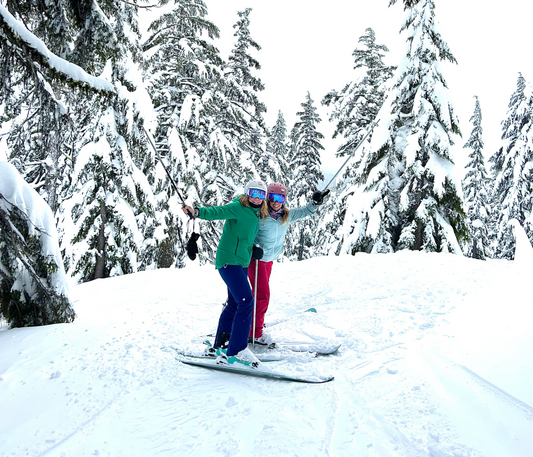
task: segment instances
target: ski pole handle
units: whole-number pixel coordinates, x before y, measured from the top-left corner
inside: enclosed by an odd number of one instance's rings
[[[192,207],[185,205],[183,205],[182,208],[185,214],[189,216],[190,219],[194,219],[195,218],[194,213],[194,211]]]

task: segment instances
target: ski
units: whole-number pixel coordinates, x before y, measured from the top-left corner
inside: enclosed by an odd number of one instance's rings
[[[317,313],[317,312],[316,308],[312,307],[302,311],[298,311],[295,313],[283,318],[274,319],[274,320],[266,322],[264,326],[269,328],[292,320],[303,315],[307,313]]]
[[[316,358],[318,354],[314,352],[306,351],[293,351],[287,348],[268,348],[265,346],[257,346],[253,347],[249,345],[250,350],[252,350],[258,359],[262,362],[272,362],[285,360],[290,358],[290,359],[298,361],[306,361],[313,358]],[[199,359],[208,360],[216,358],[214,354],[208,354],[201,350],[183,350],[173,347],[172,349],[177,352],[177,355],[193,359]],[[212,346],[212,343],[208,340],[203,342],[208,346]]]
[[[331,342],[325,341],[285,341],[277,342],[269,346],[249,343],[248,346],[259,358],[259,355],[274,354],[274,350],[287,353],[310,353],[313,357],[320,356],[325,356],[333,354],[337,352],[341,345],[335,341]],[[203,343],[211,347],[213,343],[209,340],[205,340]],[[272,356],[269,358],[265,357],[265,361],[278,360]]]
[[[250,349],[253,350],[256,355],[277,349],[282,351],[286,350],[292,352],[317,354],[315,356],[325,356],[333,354],[337,352],[341,345],[336,342],[277,342],[272,346],[262,346],[256,345],[253,347],[249,344]]]
[[[292,353],[310,353],[313,357],[320,356],[325,356],[333,354],[337,352],[341,345],[337,342],[319,341],[315,341],[311,342],[307,341],[284,341],[274,343],[271,345],[260,345],[256,343],[255,345],[249,342],[248,346],[261,361],[269,361],[280,360],[275,358],[274,351],[278,351],[285,354],[285,358]],[[211,346],[214,344],[209,340],[205,340],[204,344]],[[263,360],[259,357],[261,356],[265,357]],[[269,359],[268,354],[272,354]]]
[[[262,370],[259,368],[253,368],[239,367],[232,365],[222,364],[218,364],[212,359],[207,358],[201,361],[196,359],[180,358],[176,359],[184,364],[197,367],[230,373],[267,379],[294,382],[314,384],[320,384],[329,382],[333,380],[334,376],[320,377],[304,377],[288,375],[270,370]]]

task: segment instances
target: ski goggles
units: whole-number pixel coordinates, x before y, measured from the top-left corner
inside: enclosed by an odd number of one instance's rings
[[[282,204],[283,204],[285,200],[285,196],[283,194],[275,193],[271,193],[269,194],[268,195],[268,200],[271,202],[276,202]]]
[[[261,189],[251,188],[249,189],[248,190],[248,196],[253,199],[258,198],[262,200],[264,200],[266,196],[266,192],[263,190]]]

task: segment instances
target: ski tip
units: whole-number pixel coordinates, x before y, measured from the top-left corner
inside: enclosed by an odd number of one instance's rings
[[[316,308],[312,307],[308,309],[304,312],[308,312],[317,313],[317,312]]]
[[[330,382],[334,380],[336,378],[333,376],[327,376],[329,377],[321,378],[317,378],[319,379],[313,378],[311,378],[305,379],[304,383],[305,382],[311,384],[322,384]]]
[[[229,373],[274,380],[311,384],[322,384],[332,381],[335,377],[318,378],[314,377],[310,378],[293,376],[280,373],[269,370],[265,371],[248,368],[243,368],[225,365],[219,365],[214,362],[214,360],[204,361],[193,360],[189,359],[186,357],[176,358],[183,364]]]

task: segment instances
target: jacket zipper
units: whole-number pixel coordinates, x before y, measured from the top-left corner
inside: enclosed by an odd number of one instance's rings
[[[239,238],[237,238],[237,242],[235,251],[235,255],[237,255],[238,248],[239,244]]]

